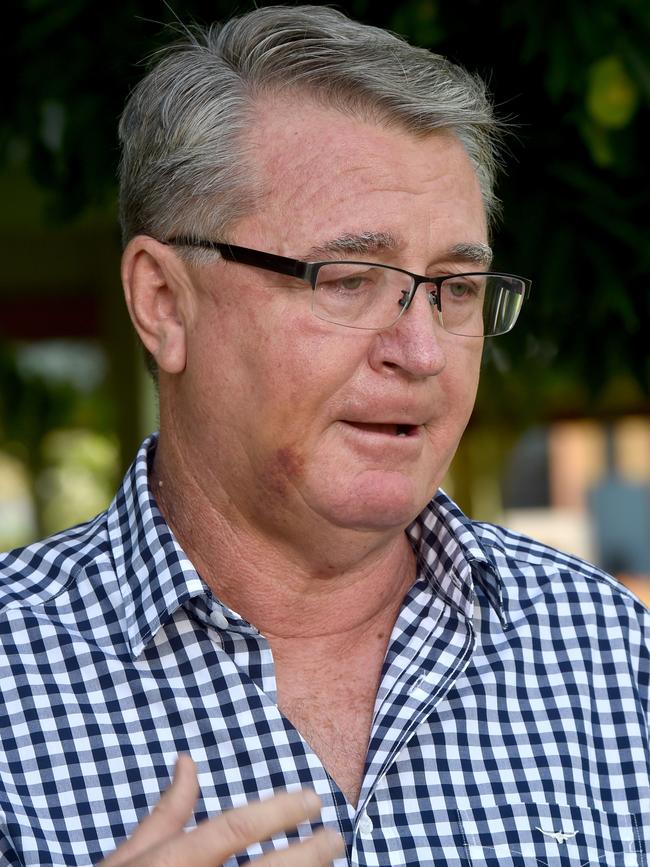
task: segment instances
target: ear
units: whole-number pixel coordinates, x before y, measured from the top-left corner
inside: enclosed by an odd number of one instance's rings
[[[122,256],[122,279],[126,302],[132,322],[143,344],[154,358],[159,369],[172,375],[184,371],[187,355],[187,338],[188,320],[191,313],[193,292],[190,278],[187,270],[172,248],[148,236],[138,235],[129,242]]]

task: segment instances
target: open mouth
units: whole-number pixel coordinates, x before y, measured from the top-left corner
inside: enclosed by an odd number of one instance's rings
[[[415,425],[396,423],[375,423],[353,422],[346,422],[357,429],[389,436],[407,437],[416,435],[419,426]]]

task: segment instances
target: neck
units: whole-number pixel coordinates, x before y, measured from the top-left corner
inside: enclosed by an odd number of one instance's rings
[[[403,531],[375,534],[328,526],[301,516],[292,535],[283,528],[274,533],[268,525],[261,527],[239,511],[220,488],[218,479],[192,470],[183,457],[183,450],[175,449],[161,435],[150,481],[158,505],[184,550],[210,588],[221,601],[249,621],[266,636],[286,640],[295,638],[310,639],[330,645],[339,640],[347,644],[379,623],[391,628],[402,600],[415,578],[415,556]]]

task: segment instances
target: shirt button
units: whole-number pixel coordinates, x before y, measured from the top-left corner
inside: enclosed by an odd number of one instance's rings
[[[222,612],[218,610],[214,610],[212,614],[212,618],[213,622],[217,629],[223,630],[227,630],[229,627],[228,621],[225,616]]]
[[[358,826],[358,832],[362,838],[367,838],[371,837],[374,827],[373,821],[368,815],[366,811],[364,810],[359,819]]]

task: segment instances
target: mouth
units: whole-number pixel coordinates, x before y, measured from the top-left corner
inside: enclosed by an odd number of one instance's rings
[[[346,424],[362,431],[379,434],[392,437],[401,437],[405,438],[417,436],[421,426],[402,423],[372,423],[347,421]]]

